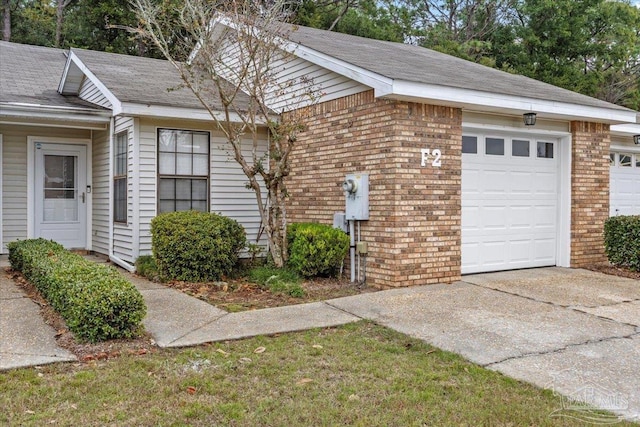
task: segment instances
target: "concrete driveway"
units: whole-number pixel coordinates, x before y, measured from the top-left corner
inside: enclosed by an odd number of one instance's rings
[[[457,353],[474,362],[512,377],[558,392],[563,398],[557,414],[589,419],[593,414],[577,402],[585,401],[630,419],[640,421],[640,281],[615,277],[578,269],[542,268],[536,269],[464,276],[463,281],[450,285],[438,285],[369,294],[328,301],[333,306],[423,340],[443,349]]]

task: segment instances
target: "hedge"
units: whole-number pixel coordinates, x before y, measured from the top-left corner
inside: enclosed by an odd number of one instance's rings
[[[21,271],[27,280],[33,284],[50,304],[64,319],[68,327],[80,340],[94,342],[120,338],[132,338],[141,332],[141,323],[147,311],[142,296],[133,285],[122,276],[115,268],[97,264],[65,250],[60,244],[43,239],[32,239],[8,243],[10,265],[13,269]]]
[[[342,231],[327,225],[315,223],[295,223],[288,226],[287,233],[289,258],[287,265],[304,277],[325,276],[337,275],[349,248],[349,237]]]
[[[605,249],[608,259],[613,265],[625,267],[635,271],[640,271],[640,215],[632,216],[618,216],[610,217],[605,223],[604,231]]]
[[[157,216],[151,222],[152,246],[152,252],[160,274],[163,279],[202,282],[219,280],[223,275],[231,273],[238,261],[240,251],[246,246],[246,235],[244,229],[237,221],[217,214],[191,211],[165,213]]]

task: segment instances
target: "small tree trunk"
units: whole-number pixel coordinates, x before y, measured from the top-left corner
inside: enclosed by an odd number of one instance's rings
[[[11,37],[11,9],[10,0],[2,0],[3,20],[3,41],[10,41]]]
[[[56,26],[55,43],[55,47],[61,47],[62,28],[64,19],[64,8],[69,4],[69,0],[58,0],[56,10]]]

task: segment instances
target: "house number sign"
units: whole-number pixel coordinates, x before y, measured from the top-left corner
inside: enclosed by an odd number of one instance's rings
[[[441,167],[441,156],[442,154],[440,149],[432,149],[434,150],[428,149],[421,149],[421,166],[424,167],[429,163],[430,163],[432,167]]]

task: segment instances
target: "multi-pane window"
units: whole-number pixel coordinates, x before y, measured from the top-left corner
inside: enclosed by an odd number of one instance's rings
[[[116,135],[114,147],[114,170],[113,212],[115,222],[127,223],[127,160],[128,132],[123,132]]]
[[[158,172],[159,176],[158,207],[159,213],[190,210],[208,211],[209,143],[209,133],[205,132],[164,129],[158,129]]]

